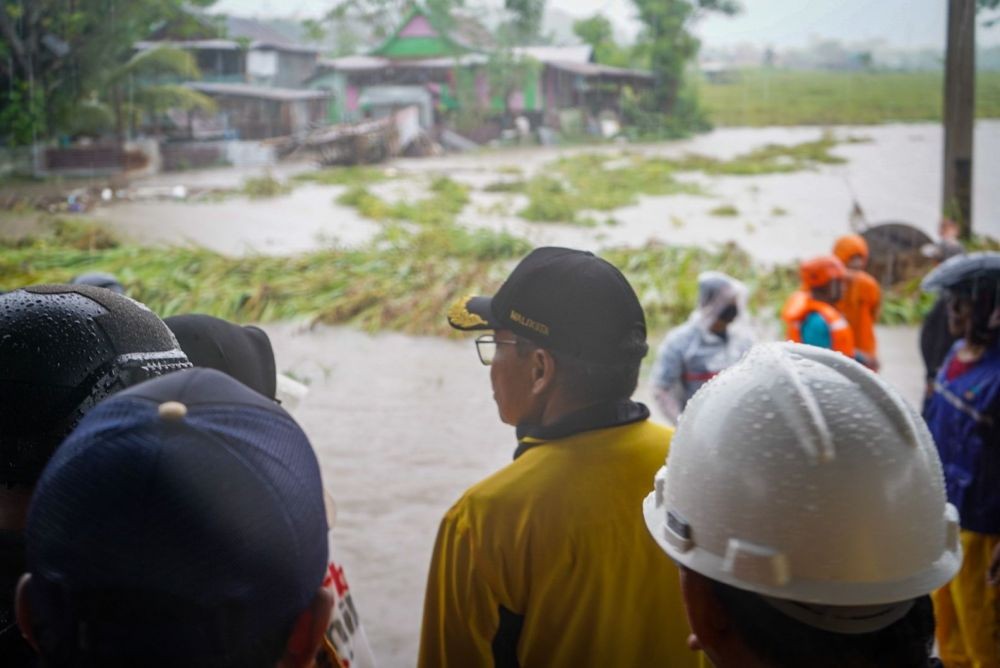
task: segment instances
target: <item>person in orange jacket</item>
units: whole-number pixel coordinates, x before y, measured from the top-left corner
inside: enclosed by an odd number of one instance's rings
[[[868,245],[864,238],[856,234],[840,237],[834,245],[834,253],[846,267],[846,277],[843,295],[835,305],[849,323],[854,336],[856,353],[864,357],[863,363],[877,371],[879,367],[877,355],[877,344],[874,325],[878,318],[881,302],[881,291],[877,280],[864,270],[868,263],[869,253]]]
[[[846,319],[834,306],[842,297],[847,273],[843,264],[836,256],[821,256],[802,262],[800,266],[801,288],[790,296],[782,310],[782,317],[786,324],[788,340],[835,350],[853,359],[856,355],[853,333]]]

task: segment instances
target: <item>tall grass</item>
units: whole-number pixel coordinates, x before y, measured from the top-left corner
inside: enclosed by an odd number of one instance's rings
[[[737,70],[735,82],[713,83],[700,79],[697,88],[699,100],[711,121],[716,125],[739,126],[859,124],[875,124],[893,122],[938,121],[942,116],[943,74],[939,72],[856,72],[796,71],[760,68]],[[979,72],[976,78],[976,115],[980,118],[1000,118],[1000,72]]]

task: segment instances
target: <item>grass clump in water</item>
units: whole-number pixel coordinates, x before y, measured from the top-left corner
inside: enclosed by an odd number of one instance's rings
[[[365,186],[354,186],[337,197],[336,202],[342,205],[356,208],[361,215],[380,222],[411,222],[421,225],[454,225],[457,217],[469,202],[468,187],[447,177],[436,177],[429,186],[431,196],[414,202],[400,201],[392,204],[372,193]]]
[[[734,205],[726,204],[714,208],[709,211],[709,215],[720,217],[734,217],[739,215],[739,211]]]
[[[666,160],[631,158],[625,165],[608,167],[611,156],[592,154],[584,154],[561,159],[552,164],[547,174],[537,176],[527,182],[525,190],[530,202],[520,213],[524,219],[541,222],[559,222],[585,224],[592,217],[579,215],[584,211],[610,211],[635,204],[640,195],[666,195],[680,193],[700,194],[700,189],[695,185],[681,183],[674,179],[674,164]]]
[[[577,222],[577,218],[580,208],[578,201],[558,179],[548,176],[537,176],[528,183],[526,190],[529,200],[527,206],[520,211],[519,215],[526,220],[541,222],[557,222],[572,223]]]
[[[831,133],[825,133],[819,140],[792,145],[769,144],[727,160],[723,160],[697,155],[689,155],[676,163],[676,169],[684,171],[698,170],[713,175],[746,176],[795,172],[811,168],[819,164],[842,164],[846,160],[829,152],[838,143]]]
[[[257,177],[250,177],[245,179],[241,188],[240,193],[253,199],[258,199],[271,198],[283,195],[289,193],[294,187],[290,184],[281,182],[268,172],[261,176]]]
[[[525,191],[527,186],[525,181],[519,179],[517,180],[497,181],[488,184],[483,188],[484,192],[497,193],[521,193]]]
[[[527,220],[542,222],[582,223],[589,219],[579,215],[584,211],[610,211],[635,204],[640,196],[662,196],[676,194],[704,194],[698,185],[680,181],[675,177],[677,173],[697,171],[720,176],[737,176],[786,173],[811,168],[819,164],[837,164],[845,161],[830,151],[838,143],[832,134],[826,133],[819,139],[794,145],[768,145],[724,161],[694,154],[677,160],[653,157],[630,156],[621,164],[623,158],[604,154],[582,154],[563,158],[552,163],[544,173],[524,182],[497,182],[486,187],[491,192],[524,191],[530,202],[519,214]],[[733,212],[715,215],[737,215]]]
[[[352,187],[360,187],[382,182],[391,178],[385,170],[366,166],[348,166],[344,167],[334,167],[297,174],[292,179],[296,181],[309,182],[324,185],[342,185]]]

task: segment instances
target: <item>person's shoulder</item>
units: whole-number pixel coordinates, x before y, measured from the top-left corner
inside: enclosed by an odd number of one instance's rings
[[[502,513],[501,508],[517,503],[523,498],[522,489],[532,484],[532,478],[537,478],[535,461],[540,454],[544,459],[544,448],[536,448],[526,452],[516,460],[469,487],[450,509],[448,514],[455,517],[472,514],[477,515],[495,510]]]
[[[855,275],[855,279],[858,283],[866,292],[877,295],[880,294],[881,290],[879,283],[872,275],[860,269]]]
[[[697,327],[692,322],[686,322],[669,330],[664,338],[664,346],[677,345],[682,343],[697,335],[699,331]]]
[[[789,295],[784,304],[781,311],[782,318],[787,321],[793,321],[802,319],[809,312],[810,296],[805,290],[798,290]]]

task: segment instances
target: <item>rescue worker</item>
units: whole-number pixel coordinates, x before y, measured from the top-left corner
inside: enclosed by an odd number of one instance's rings
[[[881,290],[876,279],[865,271],[868,263],[869,253],[868,245],[864,238],[856,234],[842,236],[836,241],[833,251],[835,256],[845,265],[846,271],[843,294],[835,306],[849,323],[853,334],[856,354],[861,354],[866,358],[868,366],[877,371],[879,367],[875,329],[881,306]]]
[[[327,573],[327,525],[318,462],[302,429],[277,405],[228,376],[212,369],[188,369],[129,388],[93,408],[56,452],[38,482],[26,524],[27,570],[17,588],[18,625],[48,667],[225,667],[313,666],[331,613],[332,593],[322,584]]]
[[[741,312],[745,310],[747,290],[742,283],[720,272],[709,271],[698,275],[698,305],[686,323],[668,332],[659,349],[651,376],[654,397],[661,411],[671,424],[675,424],[688,401],[704,384],[718,373],[740,359],[752,345],[751,337],[745,328],[736,324]]]
[[[760,345],[699,392],[688,405],[668,457],[642,507],[649,532],[680,570],[682,593],[692,631],[689,647],[704,651],[717,668],[927,668],[935,629],[929,592],[952,578],[962,561],[956,509],[946,500],[941,465],[925,424],[892,387],[854,361],[817,347],[786,342]]]
[[[972,253],[945,261],[926,277],[922,287],[946,295],[949,326],[953,334],[961,337],[951,349],[935,379],[934,392],[925,407],[924,416],[937,445],[943,464],[949,500],[957,507],[961,516],[961,539],[966,558],[958,577],[934,594],[937,622],[937,638],[942,659],[947,666],[1000,667],[1000,591],[984,585],[983,578],[995,549],[1000,545],[1000,359],[1000,253]]]
[[[801,288],[790,296],[782,310],[782,317],[786,324],[787,338],[792,341],[834,350],[852,358],[856,356],[853,334],[847,321],[834,305],[840,300],[843,294],[846,270],[842,262],[835,256],[821,256],[801,262],[800,266]]]
[[[469,297],[458,301],[447,314],[450,325],[461,330],[494,330],[476,339],[480,360],[487,365],[501,421],[516,427],[518,443],[512,463],[467,490],[443,517],[434,548],[426,592],[418,665],[427,668],[618,666],[696,666],[695,657],[684,651],[688,629],[681,606],[676,570],[660,555],[637,513],[649,479],[665,457],[672,430],[650,422],[648,408],[630,400],[647,347],[644,313],[630,284],[614,266],[588,252],[550,247],[536,249],[522,260],[493,297]]]
[[[0,657],[4,666],[34,665],[34,654],[23,641],[14,621],[14,586],[24,567],[24,524],[35,483],[56,447],[88,411],[106,397],[141,381],[191,366],[165,324],[143,305],[109,290],[87,285],[51,285],[28,287],[0,295],[0,507]]]

